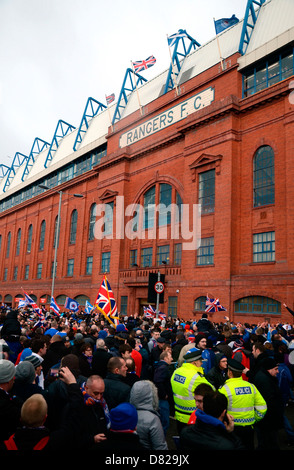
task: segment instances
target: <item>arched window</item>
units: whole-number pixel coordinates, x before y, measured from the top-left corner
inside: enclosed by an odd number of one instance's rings
[[[31,223],[28,229],[28,233],[27,246],[27,253],[30,253],[31,252],[32,240],[33,227]]]
[[[259,296],[250,296],[248,297],[242,298],[234,302],[235,308],[235,313],[265,314],[281,314],[281,303],[273,299],[267,297]]]
[[[93,203],[90,208],[90,212],[89,227],[89,233],[88,240],[93,240],[94,238],[94,232],[96,216],[96,205],[97,204]]]
[[[16,252],[16,256],[19,256],[20,252],[21,235],[21,229],[19,228],[17,235],[17,239]]]
[[[54,226],[54,233],[53,246],[55,249],[56,243],[57,230],[58,226],[57,228],[58,222],[58,216],[56,216]],[[58,242],[57,246],[59,244],[59,240]]]
[[[201,296],[197,298],[196,299],[194,303],[194,310],[196,311],[200,311],[204,312],[206,307],[206,298],[205,296]]]
[[[39,246],[39,250],[42,251],[44,250],[45,235],[46,229],[46,222],[44,219],[41,224],[40,235]]]
[[[7,238],[6,256],[8,258],[10,253],[11,239],[11,232],[9,232]]]
[[[269,146],[261,146],[257,151],[254,157],[253,164],[253,183],[254,207],[275,203],[275,183],[274,160],[274,154],[273,149]]]
[[[153,228],[154,224],[155,204],[155,186],[152,186],[144,195],[144,214],[143,225],[144,229],[148,229]]]
[[[76,240],[77,224],[78,213],[76,209],[75,208],[72,212],[71,216],[70,235],[70,244],[75,244]]]

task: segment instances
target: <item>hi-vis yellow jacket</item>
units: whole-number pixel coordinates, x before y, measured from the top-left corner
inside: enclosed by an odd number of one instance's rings
[[[191,363],[184,363],[182,366],[175,370],[171,378],[171,383],[175,407],[175,416],[177,420],[184,423],[188,423],[191,413],[196,409],[196,405],[193,392],[200,383],[206,383],[211,386],[214,391],[214,387],[205,379],[202,367],[197,367]]]
[[[249,382],[243,380],[241,376],[240,378],[231,378],[227,380],[223,386],[218,390],[228,398],[228,414],[232,415],[234,419],[234,424],[237,426],[251,426],[256,422],[261,420],[265,416],[267,409],[266,401],[256,387],[256,386]]]

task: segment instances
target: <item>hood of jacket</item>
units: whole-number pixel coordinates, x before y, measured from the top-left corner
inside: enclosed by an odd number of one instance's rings
[[[134,405],[138,409],[136,410],[142,409],[154,412],[158,410],[158,394],[157,390],[155,386],[151,381],[145,380],[140,380],[133,385],[131,390],[130,397],[130,403]]]

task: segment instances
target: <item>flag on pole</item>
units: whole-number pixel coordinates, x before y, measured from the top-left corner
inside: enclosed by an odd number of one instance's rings
[[[66,301],[64,307],[65,308],[70,310],[76,313],[77,312],[79,311],[79,303],[73,299],[72,299],[68,297],[67,296]]]
[[[22,299],[20,299],[18,304],[18,308],[25,308],[28,304],[26,300]]]
[[[226,311],[226,308],[225,308],[220,304],[219,299],[210,299],[207,295],[206,303],[206,307],[205,312],[211,312],[222,311]]]
[[[87,299],[85,305],[85,310],[87,314],[91,314],[91,313],[95,307],[92,305],[90,303]]]
[[[183,38],[187,37],[187,35],[186,31],[180,31],[177,33],[175,33],[169,36],[167,36],[168,45],[171,47],[176,43],[177,39]]]
[[[133,66],[135,72],[140,72],[146,70],[152,66],[156,63],[156,60],[154,56],[150,56],[145,60],[132,62]]]
[[[231,18],[223,18],[216,20],[214,20],[216,34],[218,34],[226,29],[239,22],[239,19],[234,15],[233,14]]]
[[[97,308],[112,325],[116,325],[118,319],[118,315],[116,303],[112,290],[106,276],[104,276],[98,292],[97,297],[95,301],[95,305]]]
[[[43,318],[44,316],[41,310],[32,298],[25,292],[24,291],[25,297],[25,299],[24,299],[28,306],[29,304],[35,312],[41,317]]]
[[[56,302],[54,298],[55,297],[51,297],[51,301],[49,309],[50,308],[56,315],[60,316],[59,311],[60,313],[60,308]]]
[[[115,99],[115,94],[113,93],[111,94],[107,96],[106,95],[106,99],[107,105],[111,104]]]

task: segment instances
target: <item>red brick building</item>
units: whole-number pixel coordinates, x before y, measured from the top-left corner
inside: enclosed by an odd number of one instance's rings
[[[256,21],[250,29],[250,0],[243,20],[220,33],[208,43],[188,53],[177,73],[177,86],[170,79],[169,70],[149,82],[140,82],[140,86],[106,110],[103,106],[92,117],[82,134],[85,114],[78,129],[60,121],[51,143],[35,141],[30,156],[16,155],[11,169],[2,168],[0,192],[0,293],[2,302],[13,304],[26,290],[38,302],[50,303],[60,191],[61,195],[59,238],[54,296],[61,308],[67,296],[77,299],[83,306],[87,298],[93,305],[105,272],[112,287],[120,312],[128,315],[141,311],[148,303],[148,279],[151,272],[164,274],[164,302],[158,307],[165,313],[187,319],[200,317],[204,310],[206,295],[219,299],[231,320],[246,322],[292,322],[292,317],[282,304],[294,307],[294,210],[292,206],[294,134],[294,80],[293,76],[294,6],[285,0],[270,0],[259,4]],[[194,234],[193,208],[200,204],[199,246],[188,245],[187,229]],[[222,321],[224,312],[210,314],[211,320]],[[244,40],[244,32],[253,29],[249,43]],[[106,212],[101,223],[100,204],[106,204]],[[99,237],[99,227],[104,229],[104,237]],[[164,213],[163,206],[174,208]]]

